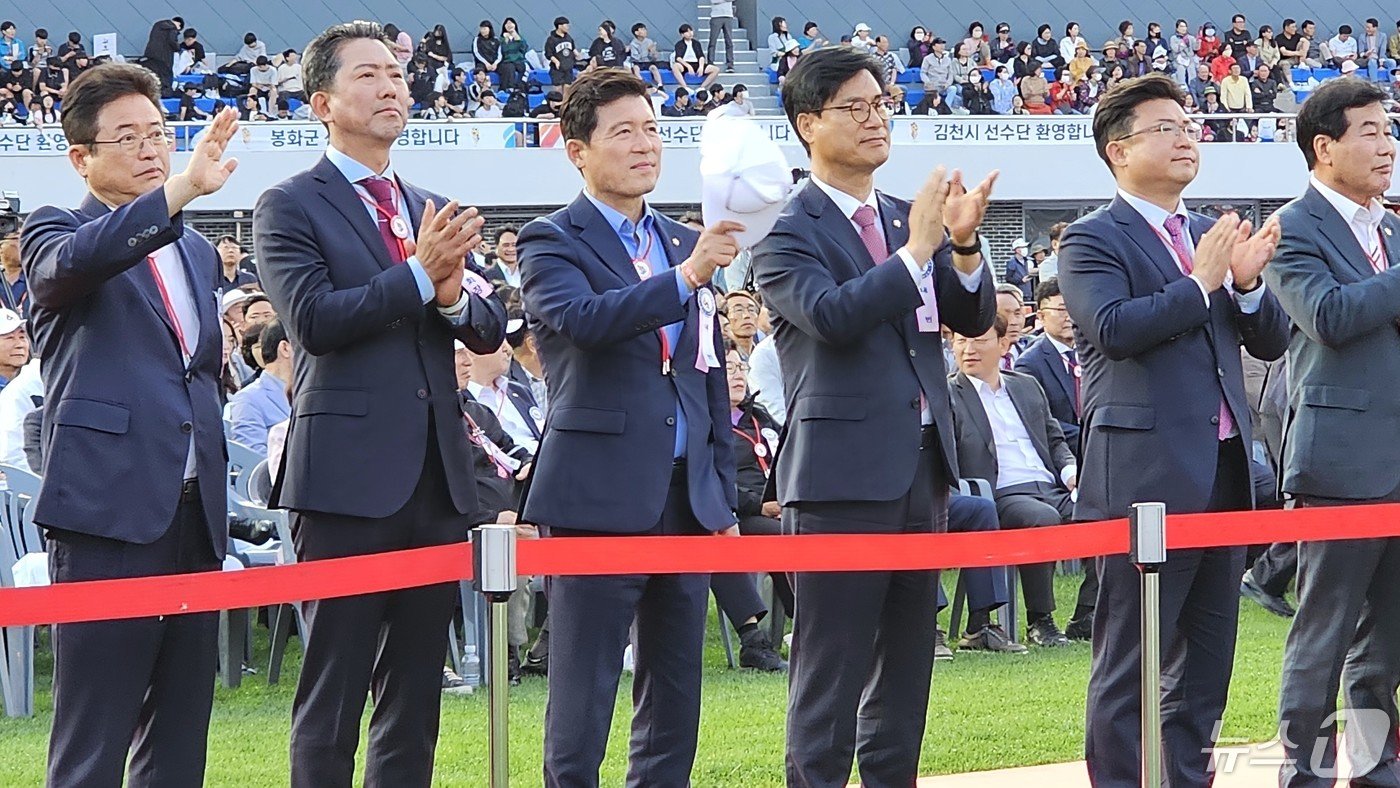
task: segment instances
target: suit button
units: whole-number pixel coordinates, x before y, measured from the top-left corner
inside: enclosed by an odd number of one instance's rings
[[[137,243],[137,239],[133,238],[128,238],[128,247],[134,248]]]
[[[910,401],[911,408],[916,409],[920,409],[920,401],[917,397]]]
[[[1211,417],[1210,422],[1213,425],[1218,425],[1220,421],[1219,416],[1217,415]]]
[[[666,426],[674,426],[677,420],[673,417],[666,417]]]
[[[1225,372],[1222,367],[1218,367],[1217,372],[1218,376],[1223,377],[1225,376]]]
[[[916,349],[909,349],[909,356],[912,357],[916,357],[917,353]]]
[[[418,389],[416,393],[417,398],[422,399],[426,399],[428,396],[428,392],[424,389]]]
[[[182,433],[188,434],[192,433],[193,429],[193,424],[187,420],[180,425],[180,429]]]
[[[192,369],[188,369],[183,379],[188,383],[192,382],[194,377],[194,373]]]

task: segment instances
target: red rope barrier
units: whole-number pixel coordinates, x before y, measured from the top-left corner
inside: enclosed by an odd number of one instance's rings
[[[1043,562],[1127,552],[1126,520],[1111,521],[994,532],[949,534],[702,537],[617,537],[546,539],[518,544],[518,569],[521,575],[584,575],[786,571],[812,572],[939,569]],[[471,546],[452,545],[238,571],[57,584],[43,587],[0,590],[0,626],[67,623],[211,611],[373,593],[465,579],[471,577]],[[1292,541],[1400,537],[1400,503],[1344,507],[1168,516],[1168,550]]]

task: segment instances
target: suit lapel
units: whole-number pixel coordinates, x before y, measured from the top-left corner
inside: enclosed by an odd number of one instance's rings
[[[1075,398],[1073,391],[1073,380],[1062,359],[1056,351],[1055,346],[1046,339],[1043,346],[1037,354],[1039,362],[1048,369],[1051,376],[1057,383],[1072,404]]]
[[[1381,223],[1381,235],[1388,266],[1400,266],[1400,237],[1400,219],[1388,211]]]
[[[954,377],[955,390],[963,400],[964,410],[970,414],[973,421],[982,435],[986,448],[991,454],[994,464],[996,455],[994,437],[989,420],[975,386],[965,373],[959,372]]]
[[[858,274],[863,273],[873,267],[863,243],[848,218],[843,215],[827,195],[815,184],[810,182],[799,196],[807,213],[815,219],[818,230],[843,251]],[[832,262],[827,259],[828,268]]]
[[[376,225],[367,212],[365,204],[353,187],[331,162],[323,157],[313,169],[312,174],[325,187],[318,193],[345,218],[365,245],[371,250],[382,269],[389,269],[394,264]]]
[[[1116,197],[1108,210],[1132,241],[1137,245],[1144,255],[1161,273],[1168,283],[1184,277],[1173,254],[1169,252],[1156,232],[1134,208],[1120,197]],[[1193,221],[1192,233],[1194,237],[1195,229]]]
[[[641,281],[622,242],[608,221],[584,195],[580,194],[569,207],[570,220],[580,232],[580,237],[603,263],[627,285],[635,285]]]
[[[1362,280],[1375,275],[1366,252],[1358,242],[1349,224],[1326,198],[1311,185],[1305,194],[1310,213],[1320,221],[1321,236],[1330,244],[1345,264]],[[1400,262],[1395,256],[1394,235],[1386,236],[1386,251],[1391,265]],[[1381,227],[1393,227],[1392,223],[1397,221],[1393,216],[1387,216]]]
[[[408,209],[408,219],[411,230],[416,236],[417,229],[421,226],[421,222],[427,199],[427,195],[415,187],[405,182],[401,178],[397,178],[403,197]],[[434,206],[439,209],[443,206]]]

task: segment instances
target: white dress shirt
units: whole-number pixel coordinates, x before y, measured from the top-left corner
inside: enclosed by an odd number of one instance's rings
[[[1141,215],[1153,229],[1182,272],[1186,273],[1184,262],[1178,258],[1170,242],[1170,235],[1166,227],[1166,220],[1174,215],[1186,216],[1186,223],[1183,227],[1184,241],[1194,257],[1195,252],[1194,241],[1190,233],[1190,217],[1183,200],[1179,201],[1176,210],[1170,213],[1143,199],[1119,189],[1117,194]],[[1258,282],[1258,286],[1248,293],[1240,293],[1234,290],[1232,279],[1227,271],[1226,282],[1242,314],[1252,314],[1258,311],[1265,289],[1262,277]],[[1187,274],[1198,286],[1202,293],[1207,308],[1209,308],[1209,292],[1201,279],[1193,274]]]
[[[183,261],[175,244],[171,244],[161,248],[151,255],[159,272],[159,277],[185,344],[182,348],[183,362],[188,368],[190,356],[196,348],[199,336],[200,324],[192,292]],[[194,436],[191,432],[185,470],[185,479],[191,479],[196,477]]]
[[[993,433],[999,475],[994,486],[999,490],[1015,485],[1036,482],[1053,484],[1055,478],[1051,469],[1047,468],[1038,453],[1004,383],[998,374],[998,387],[994,390],[986,382],[974,377],[969,377],[983,406]],[[1060,474],[1062,482],[1067,486],[1070,480],[1077,476],[1077,465],[1067,465]]]
[[[22,468],[29,468],[24,448],[23,420],[25,416],[37,408],[32,397],[45,397],[40,360],[36,358],[26,364],[13,379],[0,390],[0,462]]]
[[[863,201],[830,185],[813,175],[810,180],[827,195],[851,224],[858,236],[862,230],[853,217],[856,211],[863,206],[870,206],[879,217],[879,207],[876,193],[873,189]],[[907,248],[901,247],[896,253],[904,264],[916,287],[921,283],[928,261],[922,264],[916,262]],[[976,269],[970,275],[957,270],[958,278],[968,292],[976,292],[981,283],[985,261],[981,261]],[[921,425],[926,426],[934,423],[930,407],[926,405],[921,412]],[[882,222],[877,221],[874,226],[883,236],[884,232]],[[928,399],[926,395],[923,400],[927,403]]]
[[[511,287],[516,288],[520,288],[522,283],[522,275],[518,263],[513,271],[503,262],[498,259],[493,266],[500,272],[506,284]]]
[[[1310,178],[1310,184],[1336,209],[1351,230],[1364,253],[1372,256],[1380,242],[1380,227],[1386,211],[1376,200],[1372,200],[1368,206],[1362,206],[1324,184],[1314,176]],[[1400,261],[1388,261],[1394,263]]]
[[[506,431],[517,445],[524,446],[532,457],[536,453],[539,441],[534,437],[534,433],[514,403],[510,401],[508,390],[509,378],[503,375],[496,379],[493,386],[487,387],[473,381],[468,381],[468,391],[473,398],[493,411]]]
[[[747,381],[749,390],[754,393],[755,401],[764,407],[780,427],[786,422],[787,415],[784,396],[784,389],[779,360],[774,340],[767,338],[756,345],[748,360],[750,368]]]

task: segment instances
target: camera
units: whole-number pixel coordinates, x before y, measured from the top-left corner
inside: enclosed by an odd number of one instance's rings
[[[17,192],[6,191],[0,193],[0,237],[19,232],[21,226],[20,207],[20,199]]]

